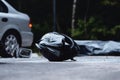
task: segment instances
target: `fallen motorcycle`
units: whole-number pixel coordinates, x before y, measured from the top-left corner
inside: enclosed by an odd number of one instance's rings
[[[75,43],[73,39],[68,36],[64,34],[61,34],[57,32],[51,32],[46,34],[38,41],[40,42],[36,43],[37,48],[39,49],[42,55],[50,61],[63,61],[69,59],[74,60],[73,58],[79,54],[80,49],[78,45]]]

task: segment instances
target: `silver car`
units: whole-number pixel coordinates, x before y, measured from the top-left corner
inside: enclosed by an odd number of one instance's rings
[[[0,52],[0,56],[5,57],[20,57],[19,52],[20,47],[27,47],[31,46],[31,45],[33,41],[33,33],[31,31],[32,24],[30,23],[30,19],[28,15],[20,12],[13,8],[8,2],[4,0],[0,0],[0,41],[3,46],[4,46],[2,50],[2,52]]]

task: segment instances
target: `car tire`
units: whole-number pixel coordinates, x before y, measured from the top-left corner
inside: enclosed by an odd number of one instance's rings
[[[7,58],[12,57],[18,58],[19,57],[19,53],[20,41],[19,42],[20,39],[18,35],[14,32],[12,31],[10,31],[6,33],[5,34],[2,39],[3,47],[1,55],[1,57]]]

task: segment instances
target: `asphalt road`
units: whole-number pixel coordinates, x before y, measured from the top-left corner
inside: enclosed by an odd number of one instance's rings
[[[72,61],[68,60],[63,62],[50,62],[46,59],[42,57],[36,57],[20,59],[18,58],[19,59],[11,58],[13,59],[7,58],[9,59],[0,58],[0,80],[120,80],[120,57],[108,56],[84,56],[82,57],[78,57],[74,58],[78,61]]]

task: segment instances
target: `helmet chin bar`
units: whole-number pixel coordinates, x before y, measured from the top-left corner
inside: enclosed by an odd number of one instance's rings
[[[63,61],[69,59],[74,60],[72,61],[76,61],[73,59],[79,52],[79,46],[75,43],[73,39],[68,36],[64,34],[62,34],[55,32],[51,32],[46,34],[41,38],[39,43],[36,43],[36,47],[40,50],[41,54],[50,61]]]

